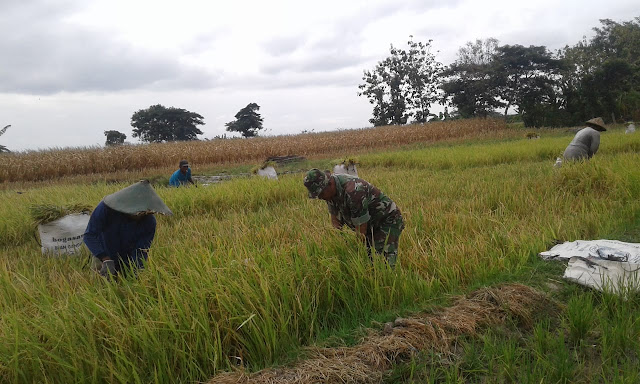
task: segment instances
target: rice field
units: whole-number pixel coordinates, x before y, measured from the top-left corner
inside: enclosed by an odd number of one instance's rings
[[[87,250],[78,257],[44,258],[34,237],[35,227],[29,212],[30,206],[86,204],[93,207],[105,196],[128,185],[99,182],[90,184],[54,183],[19,191],[7,189],[0,191],[0,382],[15,383],[49,382],[134,383],[204,382],[221,373],[241,368],[251,371],[290,362],[303,348],[384,317],[428,307],[434,301],[485,282],[528,272],[538,253],[559,240],[593,239],[620,234],[640,218],[640,137],[614,130],[603,134],[600,152],[590,162],[551,167],[572,136],[501,141],[495,140],[408,149],[388,149],[358,156],[360,176],[378,186],[398,204],[406,221],[395,271],[378,262],[370,263],[363,248],[352,233],[332,230],[324,203],[307,199],[300,175],[281,175],[279,181],[257,178],[238,179],[204,188],[155,188],[175,216],[158,216],[158,228],[146,270],[135,280],[108,283],[87,268]],[[630,338],[640,340],[640,328],[632,324]],[[418,369],[415,378],[430,376]]]
[[[459,121],[430,123],[426,125],[391,126],[366,129],[270,137],[259,137],[248,139],[223,139],[140,145],[128,145],[102,148],[58,149],[2,154],[4,166],[0,171],[0,182],[42,181],[80,175],[149,171],[154,168],[175,169],[181,159],[188,158],[191,163],[200,166],[218,164],[233,164],[245,162],[262,163],[267,157],[288,155],[313,156],[372,150],[416,143],[430,143],[452,140],[495,138],[514,135],[515,131],[507,129],[503,120],[478,119]]]

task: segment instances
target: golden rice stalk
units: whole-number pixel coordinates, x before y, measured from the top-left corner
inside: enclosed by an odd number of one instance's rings
[[[45,224],[56,220],[72,213],[82,213],[84,212],[89,213],[92,211],[91,207],[83,204],[74,204],[61,206],[50,204],[46,204],[42,205],[34,205],[29,207],[30,214],[33,220],[36,225]]]

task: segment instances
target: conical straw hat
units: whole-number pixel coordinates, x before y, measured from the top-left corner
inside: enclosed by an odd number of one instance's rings
[[[586,124],[591,127],[599,131],[605,131],[607,130],[604,122],[602,118],[601,117],[597,117],[587,121]]]
[[[103,200],[107,206],[117,211],[127,214],[135,215],[141,213],[159,213],[167,215],[172,215],[171,211],[164,203],[151,186],[148,180],[142,180],[137,183],[123,189],[107,196]]]

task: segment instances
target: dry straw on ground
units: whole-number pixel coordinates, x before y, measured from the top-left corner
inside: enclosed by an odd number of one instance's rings
[[[254,373],[247,373],[241,370],[234,372],[221,374],[210,380],[208,384],[220,384],[331,383],[377,383],[381,381],[385,373],[392,368],[393,364],[409,360],[417,351],[432,350],[445,354],[450,353],[456,339],[463,335],[473,335],[484,328],[504,323],[508,319],[514,319],[526,328],[531,326],[537,313],[541,313],[549,309],[551,302],[547,296],[533,288],[518,284],[509,284],[493,288],[486,288],[476,291],[465,297],[458,298],[453,306],[445,308],[433,314],[425,314],[410,318],[398,318],[392,323],[387,323],[382,331],[374,331],[357,346],[336,348],[315,348],[309,350],[309,358],[291,367],[268,369]]]
[[[207,141],[195,141],[142,145],[129,145],[101,148],[51,150],[3,154],[3,166],[0,170],[0,182],[35,181],[49,180],[69,176],[116,172],[131,172],[156,168],[176,167],[181,159],[186,158],[193,164],[208,165],[262,161],[268,157],[287,155],[309,156],[361,151],[415,143],[495,136],[507,131],[506,125],[503,120],[483,119],[464,120],[402,126],[392,126],[343,131],[245,139],[219,139]]]

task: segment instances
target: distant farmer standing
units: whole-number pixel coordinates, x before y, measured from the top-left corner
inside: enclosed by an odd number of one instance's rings
[[[377,188],[366,181],[350,175],[333,175],[323,172],[318,169],[310,169],[304,179],[304,184],[309,193],[309,198],[319,198],[327,202],[332,224],[336,228],[341,229],[345,224],[355,231],[359,238],[366,244],[370,255],[372,246],[376,253],[383,255],[387,263],[392,267],[396,264],[399,237],[404,227],[402,216],[395,203]]]
[[[598,117],[590,120],[585,123],[588,126],[578,131],[569,145],[565,150],[563,156],[565,160],[577,160],[590,159],[598,150],[600,142],[600,132],[606,131],[606,127],[602,118]]]
[[[173,173],[169,181],[169,185],[175,187],[179,187],[187,184],[188,183],[195,184],[191,176],[191,170],[189,164],[187,160],[181,160],[179,164],[179,169]]]
[[[84,235],[84,242],[92,253],[101,263],[99,273],[103,276],[125,274],[130,270],[134,271],[144,267],[143,262],[148,258],[147,254],[153,240],[156,228],[156,220],[153,214],[158,213],[169,215],[173,214],[153,189],[147,180],[143,180],[105,197],[94,210],[91,216]]]

